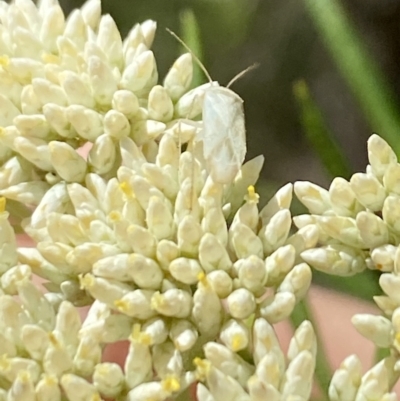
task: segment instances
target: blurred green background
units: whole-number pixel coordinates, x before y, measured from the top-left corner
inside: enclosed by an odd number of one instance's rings
[[[400,2],[395,0],[127,0],[102,0],[103,12],[112,14],[124,38],[136,22],[152,19],[158,22],[158,32],[153,46],[161,80],[182,50],[177,41],[164,29],[169,28],[184,38],[203,61],[211,76],[224,85],[239,72],[258,61],[260,66],[235,83],[233,89],[244,99],[247,125],[248,159],[262,153],[265,157],[261,186],[257,187],[265,203],[272,191],[288,182],[307,179],[327,188],[333,176],[339,175],[348,178],[356,171],[364,171],[367,163],[366,141],[373,131],[379,133],[400,153],[400,142],[396,139],[400,128],[399,100],[400,78]],[[369,300],[379,292],[376,275],[369,273],[340,281],[339,288]],[[61,4],[66,12],[83,4],[82,0],[60,0]],[[318,281],[335,287],[338,279],[317,274]]]

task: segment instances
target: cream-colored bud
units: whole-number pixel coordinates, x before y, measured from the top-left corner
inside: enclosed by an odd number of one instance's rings
[[[46,141],[36,138],[29,138],[20,136],[14,139],[14,145],[15,149],[18,153],[40,169],[46,171],[52,171],[53,169],[52,163],[50,157],[50,153],[48,145]]]
[[[312,278],[312,274],[311,269],[306,263],[302,263],[293,267],[293,268],[287,275],[279,286],[278,289],[279,292],[290,292],[294,294],[297,302],[303,298],[307,292],[310,286]]]
[[[213,207],[208,210],[205,214],[201,224],[204,232],[207,233],[213,234],[223,246],[226,246],[228,241],[228,233],[226,221],[222,211],[220,207]]]
[[[145,157],[142,151],[131,138],[124,137],[119,140],[122,162],[122,166],[117,170],[118,178],[121,183],[126,182],[127,184],[129,180],[133,175],[133,171],[141,172],[141,167],[146,161]],[[126,195],[129,197],[131,195],[128,186]]]
[[[291,245],[286,245],[279,248],[273,253],[265,259],[265,265],[267,272],[267,286],[271,286],[279,284],[286,275],[293,267],[295,260],[296,253],[295,248]]]
[[[166,240],[161,240],[157,245],[156,255],[158,261],[163,269],[167,271],[171,262],[179,257],[180,253],[179,249],[176,243],[172,241]]]
[[[101,4],[100,0],[89,0],[85,2],[81,8],[81,11],[83,19],[88,26],[94,30],[98,28],[99,20],[100,22],[101,12]]]
[[[6,96],[2,95],[0,95],[0,123],[2,127],[6,127],[13,124],[13,121],[16,116],[20,115],[20,111],[18,109]]]
[[[157,317],[147,321],[143,324],[142,328],[142,332],[147,335],[150,340],[150,344],[160,344],[165,342],[168,337],[169,332],[168,325],[165,319],[159,318],[161,317]]]
[[[137,289],[124,295],[120,300],[115,301],[115,305],[120,312],[132,317],[139,319],[144,320],[154,317],[156,313],[151,307],[151,301],[154,291],[148,290]]]
[[[44,374],[41,379],[37,384],[35,390],[36,397],[36,401],[61,401],[61,390],[59,386],[58,379],[54,375],[50,375]]]
[[[250,228],[243,224],[239,223],[232,228],[231,226],[230,232],[232,240],[232,247],[238,259],[243,259],[248,257],[254,255],[258,257],[263,258],[264,254],[262,241]]]
[[[362,366],[360,361],[356,355],[349,355],[341,364],[339,368],[334,373],[329,386],[329,398],[333,401],[341,401],[354,400],[361,380],[362,372]]]
[[[238,288],[240,289],[235,290],[227,297],[226,302],[229,314],[233,317],[239,319],[245,319],[249,317],[255,310],[256,306],[254,295],[249,291],[243,288]]]
[[[78,374],[83,377],[88,377],[92,375],[95,367],[101,360],[102,354],[102,350],[101,346],[96,338],[90,335],[82,335],[77,349],[73,360],[74,372]]]
[[[232,352],[237,352],[246,348],[249,344],[250,339],[250,335],[248,327],[242,322],[238,320],[230,319],[222,326],[219,337],[223,344],[229,348]]]
[[[213,289],[220,299],[223,299],[229,296],[233,289],[233,283],[232,279],[228,273],[222,270],[215,270],[207,274],[207,279]]]
[[[175,348],[181,352],[187,351],[192,348],[195,344],[198,338],[198,333],[195,327],[187,320],[174,320],[171,325],[169,333],[169,338],[173,341]]]
[[[329,195],[332,209],[337,215],[345,217],[355,217],[357,213],[363,209],[362,205],[358,202],[355,194],[352,188],[350,183],[342,177],[336,177],[332,182],[329,191]]]
[[[193,73],[193,65],[191,53],[187,53],[180,56],[174,63],[168,72],[164,80],[163,86],[167,91],[172,100],[176,102],[189,88],[192,81]]]
[[[130,135],[137,145],[141,146],[152,140],[157,138],[165,131],[166,127],[164,123],[152,120],[140,120],[133,123],[131,127]]]
[[[203,233],[202,229],[198,221],[191,215],[187,215],[181,220],[179,224],[177,233],[178,245],[180,249],[181,254],[190,258],[197,256],[199,249],[200,241],[202,237]]]
[[[245,391],[238,381],[216,368],[208,361],[197,358],[194,362],[197,366],[197,370],[200,377],[205,377],[208,388],[215,400],[221,400],[228,399],[233,400],[250,401],[250,396]]]
[[[59,305],[54,332],[54,333],[58,332],[58,337],[62,339],[68,351],[74,353],[78,344],[78,333],[82,325],[80,316],[78,311],[76,307],[72,303],[64,301]]]
[[[398,195],[390,195],[385,199],[382,210],[382,214],[384,222],[398,235],[400,234],[400,199]]]
[[[374,296],[373,299],[377,306],[382,310],[385,315],[390,316],[392,315],[395,310],[398,306],[398,304],[388,296]]]
[[[168,91],[161,86],[156,84],[151,90],[149,94],[148,101],[148,106],[149,118],[158,121],[164,122],[168,122],[172,119],[174,110],[172,101],[169,96]]]
[[[400,185],[399,181],[400,177],[400,166],[399,162],[394,164],[390,164],[387,168],[384,174],[383,179],[383,184],[385,188],[388,193],[396,195],[400,195]]]
[[[23,182],[29,181],[31,176],[30,171],[29,171],[32,167],[30,163],[20,157],[10,157],[13,155],[11,153],[8,155],[4,153],[4,158],[0,157],[1,161],[4,162],[0,168],[0,188],[2,189],[11,186],[16,185]],[[6,149],[5,145],[2,150]]]
[[[14,200],[28,205],[38,205],[45,194],[49,188],[49,186],[46,182],[36,181],[32,181],[30,182],[23,182],[19,184],[11,186],[0,191],[0,194],[8,199]]]
[[[133,280],[139,288],[148,289],[159,289],[161,285],[164,275],[160,267],[154,260],[139,254],[130,254],[128,262],[129,274]]]
[[[146,257],[153,258],[156,254],[156,246],[160,247],[161,242],[157,244],[157,241],[153,235],[145,228],[138,225],[133,224],[128,227],[126,234],[127,234],[127,242],[131,245],[133,252],[141,254]],[[162,266],[162,261],[158,258],[157,259]],[[164,255],[164,252],[161,253]]]
[[[197,283],[199,274],[204,273],[199,263],[196,259],[192,259],[184,257],[180,257],[175,259],[170,263],[169,267],[169,271],[172,276],[178,281],[187,284],[192,285]]]
[[[292,313],[296,303],[296,296],[291,292],[286,291],[282,292],[279,292],[265,299],[260,305],[260,312],[261,316],[265,318],[269,322],[274,324],[279,322],[289,317],[291,313]]]
[[[216,236],[210,233],[206,233],[202,236],[198,250],[199,252],[199,260],[203,269],[207,272],[210,272],[216,270],[220,270],[229,271],[232,266],[232,263],[229,257],[228,253],[226,249],[219,241]]]
[[[30,279],[32,273],[29,265],[22,264],[13,267],[7,271],[3,274],[0,280],[1,284],[1,288],[3,289],[5,293],[12,295],[17,295],[18,291],[18,285],[21,281]]]
[[[47,6],[42,15],[43,20],[40,26],[39,37],[42,44],[47,51],[53,53],[57,50],[56,40],[58,36],[62,35],[65,25],[65,19],[63,11],[59,4],[53,4]]]
[[[146,220],[149,231],[152,233],[157,240],[168,239],[174,238],[175,230],[175,226],[172,215],[169,208],[167,203],[163,201],[163,199],[157,196],[151,196],[149,199],[148,206],[146,210]]]
[[[214,366],[221,371],[239,382],[243,386],[245,386],[247,381],[254,372],[254,367],[242,359],[238,354],[227,347],[219,343],[210,341],[204,345],[204,352],[207,359]]]
[[[162,379],[172,376],[178,377],[182,373],[183,365],[182,357],[179,351],[175,348],[173,343],[169,341],[165,342],[166,343],[155,345],[152,349],[153,365],[156,375]]]
[[[302,252],[301,256],[309,265],[318,270],[331,274],[342,276],[350,276],[362,271],[366,268],[364,252],[358,251],[353,248],[343,245],[329,245],[319,248],[310,249]]]
[[[60,382],[61,386],[69,400],[80,401],[84,401],[100,399],[100,395],[94,385],[90,383],[85,379],[74,374],[66,374],[61,377]]]
[[[281,391],[283,399],[287,397],[295,395],[307,400],[310,396],[312,388],[312,378],[314,373],[315,363],[315,359],[308,350],[302,351],[290,362],[285,374],[284,384],[283,385]]]
[[[125,90],[118,90],[113,93],[112,101],[112,105],[113,109],[125,115],[129,119],[133,117],[137,113],[139,109],[139,102],[137,97],[131,91]]]
[[[383,203],[386,197],[386,193],[385,189],[375,176],[371,174],[357,173],[351,177],[350,181],[351,187],[355,193],[358,200],[363,206],[369,209],[373,212],[378,211],[382,209]]]
[[[253,376],[249,379],[248,384],[249,393],[252,401],[264,401],[266,398],[270,401],[281,401],[281,396],[278,390],[272,385],[261,380],[257,376]]]
[[[393,274],[387,273],[385,273],[381,275],[379,279],[379,283],[382,289],[390,298],[392,300],[398,304],[396,305],[400,305],[400,276],[397,276]]]
[[[105,133],[109,135],[114,138],[119,139],[125,137],[129,135],[131,131],[131,127],[129,121],[126,116],[122,113],[118,111],[114,110],[110,110],[105,114],[103,124],[104,122],[104,127]]]
[[[265,262],[260,258],[254,255],[250,255],[247,259],[239,259],[233,266],[239,279],[241,286],[242,286],[252,292],[257,296],[261,296],[265,292],[264,287],[267,280],[267,271],[265,267]]]
[[[25,348],[28,352],[31,357],[36,360],[42,360],[49,344],[49,340],[48,333],[39,326],[27,324],[22,328],[21,335],[21,339],[23,343]]]
[[[75,9],[71,13],[67,18],[65,27],[64,31],[64,35],[72,41],[78,48],[82,48],[87,39],[87,35],[86,26],[84,21],[80,10]]]
[[[193,296],[193,302],[192,319],[200,333],[211,338],[218,334],[222,323],[223,311],[220,299],[209,283],[204,275],[200,275],[199,280],[198,287]],[[211,314],[210,311],[214,311]]]
[[[87,274],[80,277],[80,282],[81,288],[86,290],[96,299],[107,304],[112,307],[114,307],[114,302],[119,299],[120,299],[127,293],[133,289],[130,285],[124,284],[118,281],[96,277],[91,274]]]
[[[88,60],[88,68],[89,80],[95,101],[100,105],[105,107],[109,107],[112,101],[113,95],[118,88],[117,83],[112,71],[111,67],[103,60],[99,57],[92,55]],[[107,56],[109,53],[107,48]]]
[[[385,244],[389,242],[389,231],[387,226],[384,221],[372,212],[361,212],[357,214],[356,222],[358,227],[362,238],[367,247],[374,248]]]
[[[290,342],[289,347],[287,353],[288,360],[291,361],[302,351],[306,350],[310,352],[313,357],[315,357],[317,352],[317,341],[315,333],[312,325],[310,321],[304,320],[299,326],[296,330]]]
[[[294,191],[299,200],[304,204],[311,214],[321,215],[328,211],[331,207],[329,196],[329,192],[319,186],[306,181],[299,181],[294,184]]]
[[[48,103],[43,106],[43,114],[53,130],[57,132],[61,136],[67,138],[74,138],[76,135],[75,129],[71,127],[71,125],[67,117],[66,108],[53,103]]]
[[[282,209],[276,213],[264,227],[262,227],[259,233],[259,237],[262,242],[265,255],[269,255],[283,245],[287,239],[290,230],[291,224],[291,215],[289,209]]]
[[[269,385],[278,390],[284,373],[284,372],[281,368],[278,358],[275,354],[271,353],[272,354],[266,354],[257,365],[255,375],[265,386]]]
[[[180,152],[172,135],[167,133],[165,133],[161,138],[159,144],[159,150],[157,156],[156,163],[159,167],[170,166],[174,168],[175,172],[179,164],[179,160]]]
[[[120,68],[123,66],[122,45],[122,41],[120,33],[116,24],[112,17],[109,15],[103,15],[100,20],[98,31],[97,39],[97,43],[101,49],[105,52],[110,63]]]
[[[395,153],[385,140],[373,133],[368,140],[368,157],[372,170],[373,174],[379,179],[381,179],[385,173],[388,167],[397,163],[397,158]]]
[[[190,313],[192,306],[192,299],[191,295],[187,292],[183,290],[177,289],[170,289],[161,294],[157,292],[153,295],[152,302],[152,308],[162,315],[167,316],[179,318],[186,318]]]
[[[152,184],[163,192],[167,198],[171,200],[175,199],[177,194],[179,190],[179,186],[170,167],[160,167],[155,164],[151,163],[146,163],[142,165],[142,170],[143,174]]]
[[[7,401],[34,401],[36,400],[34,388],[34,384],[30,376],[29,372],[25,371],[20,371],[17,376],[15,380],[12,384],[10,389],[8,390]]]
[[[20,115],[14,118],[13,122],[16,127],[21,135],[26,137],[30,137],[46,139],[49,135],[50,131],[50,127],[45,117],[41,114],[33,114],[29,115]]]
[[[80,105],[90,109],[95,107],[95,101],[87,84],[83,81],[79,75],[71,71],[63,71],[60,75],[60,83],[66,94],[68,101],[70,105]]]
[[[178,380],[174,377],[168,378],[162,381],[155,381],[141,384],[136,387],[128,392],[126,400],[129,401],[141,401],[145,400],[158,401],[163,401],[167,399],[174,392],[180,390],[180,385]]]
[[[90,141],[93,142],[104,132],[103,124],[103,120],[101,115],[95,111],[77,104],[73,104],[68,106],[66,110],[66,116],[68,120],[72,126],[81,137]]]
[[[102,277],[108,279],[113,279],[124,282],[128,282],[132,280],[131,276],[130,276],[128,267],[129,259],[129,254],[120,253],[120,254],[106,257],[99,260],[93,264],[92,271],[94,275]]]
[[[196,387],[196,396],[198,401],[215,401],[215,398],[211,395],[210,391],[203,385],[204,384],[198,383]]]
[[[307,249],[316,247],[319,239],[319,235],[320,231],[317,225],[313,224],[305,226],[301,228],[295,233],[288,238],[285,245],[291,245],[294,247],[296,255],[300,255],[303,251]]]
[[[356,221],[352,218],[348,217],[334,216],[323,216],[317,218],[317,225],[321,228],[322,232],[335,239],[349,246],[361,249],[366,247],[361,235],[359,227],[357,227]]]
[[[140,24],[141,31],[144,39],[145,45],[149,48],[151,47],[155,36],[157,25],[158,24],[154,21],[149,19],[145,21]]]
[[[93,383],[97,390],[103,395],[109,398],[114,398],[120,394],[123,389],[124,385],[124,374],[121,368],[118,364],[114,363],[105,362],[96,365],[93,375]]]
[[[46,350],[42,362],[43,366],[43,370],[46,374],[55,375],[58,379],[65,373],[71,371],[73,367],[73,364],[71,358],[64,345],[60,343],[51,332],[49,335],[49,345]]]
[[[182,96],[177,102],[175,106],[175,115],[178,117],[192,119],[200,115],[202,111],[202,106],[205,93],[209,88],[216,84],[215,82],[211,82],[199,86],[191,90]]]
[[[385,272],[391,272],[394,270],[396,255],[396,251],[399,249],[393,245],[386,244],[371,250],[371,258],[375,266],[373,267],[380,271]]]
[[[180,189],[177,195],[175,205],[174,217],[174,221],[179,224],[179,223],[184,217],[188,215],[192,215],[196,220],[199,220],[202,212],[196,194],[192,181],[188,178],[181,184]]]
[[[61,178],[68,182],[79,182],[83,181],[87,171],[87,166],[86,162],[71,146],[64,142],[53,141],[49,143],[50,159],[52,164],[54,168]]]
[[[0,334],[0,349],[1,355],[7,355],[11,358],[16,356],[17,354],[17,350],[16,346],[13,341],[13,340],[8,339],[4,334]],[[10,332],[15,332],[11,328]],[[23,344],[23,340],[22,343],[20,344]]]
[[[382,316],[375,316],[367,314],[357,314],[352,317],[352,322],[355,327],[360,334],[372,341],[379,347],[386,348],[390,347],[392,343],[392,325],[390,320]]]
[[[152,359],[149,346],[150,344],[150,337],[146,334],[140,331],[140,325],[134,325],[132,334],[130,338],[130,345],[127,357],[126,356],[124,367],[126,385],[128,389],[134,388],[144,382],[149,380],[152,376]]]
[[[148,50],[137,56],[125,69],[122,75],[120,83],[121,88],[129,90],[137,94],[141,94],[145,89],[153,87],[156,83],[158,78],[158,74],[154,55],[152,51]]]
[[[61,87],[52,83],[46,79],[40,78],[36,78],[32,80],[32,86],[35,93],[38,98],[43,105],[50,103],[55,104],[61,106],[67,106],[67,99],[65,93]]]
[[[112,138],[108,134],[104,134],[97,137],[88,155],[88,163],[90,170],[98,174],[105,174],[109,172],[113,167],[116,159],[116,149],[115,144]]]

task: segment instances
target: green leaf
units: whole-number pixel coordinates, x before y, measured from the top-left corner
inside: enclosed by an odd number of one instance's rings
[[[313,147],[328,173],[333,177],[341,176],[347,179],[351,174],[351,170],[347,160],[337,144],[333,136],[327,127],[320,111],[310,94],[307,84],[304,80],[299,80],[294,84],[293,89],[294,94],[300,108],[301,120],[302,126],[307,138]]]
[[[396,153],[400,156],[400,143],[397,129],[400,125],[400,117],[398,107],[394,100],[395,96],[388,85],[374,60],[369,54],[362,41],[347,17],[343,9],[337,0],[304,0],[307,9],[333,58],[352,91],[373,131],[377,132],[390,143]]]

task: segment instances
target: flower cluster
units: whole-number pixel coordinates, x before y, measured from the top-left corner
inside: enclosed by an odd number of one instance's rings
[[[286,356],[281,349],[273,325],[289,317],[310,286],[313,267],[337,275],[351,275],[369,267],[384,271],[380,284],[387,295],[375,298],[387,317],[354,316],[356,328],[381,347],[390,347],[393,353],[362,376],[360,364],[355,356],[348,357],[333,377],[329,393],[332,401],[396,400],[389,388],[397,378],[400,337],[399,259],[398,190],[399,163],[388,145],[376,135],[369,140],[370,164],[366,174],[355,174],[350,182],[337,178],[328,191],[308,183],[295,183],[295,192],[311,213],[292,219],[299,230],[293,232],[290,212],[293,184],[284,185],[260,211],[255,187],[264,158],[258,157],[244,164],[232,182],[224,184],[212,181],[204,156],[201,118],[203,98],[211,83],[191,89],[193,66],[190,52],[177,58],[160,86],[156,63],[151,47],[157,26],[152,20],[135,25],[123,41],[111,16],[101,16],[100,0],[90,0],[79,10],[74,10],[66,20],[57,0],[41,0],[37,6],[30,0],[16,0],[11,4],[0,1],[0,348],[0,401],[96,401],[100,400],[155,401],[184,397],[195,382],[198,401],[309,400],[316,363],[317,341],[311,322],[305,321],[295,331]],[[35,243],[34,247],[19,247],[5,208],[5,199],[23,203],[31,214],[21,223],[24,230]],[[103,360],[105,346],[125,340],[130,344],[122,366]],[[81,319],[78,307],[88,307],[87,317]],[[34,281],[39,277],[43,281],[40,288]]]

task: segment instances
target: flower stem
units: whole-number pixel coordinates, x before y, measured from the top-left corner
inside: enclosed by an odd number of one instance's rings
[[[328,398],[328,391],[329,385],[332,375],[332,371],[327,359],[324,350],[318,331],[316,322],[314,320],[306,299],[304,299],[297,304],[290,318],[292,324],[294,328],[297,328],[302,322],[306,320],[310,321],[313,326],[317,341],[317,350],[316,361],[315,376],[319,386],[323,394],[323,397],[326,401]]]

